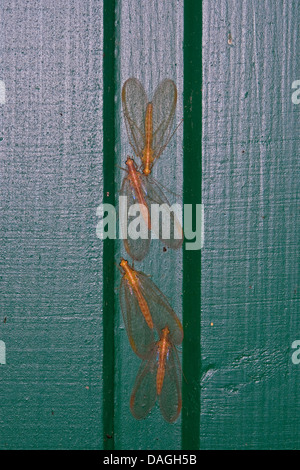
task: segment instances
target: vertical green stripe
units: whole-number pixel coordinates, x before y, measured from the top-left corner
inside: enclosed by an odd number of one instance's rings
[[[104,191],[104,202],[115,205],[115,153],[114,149],[115,145],[115,104],[114,100],[115,92],[115,0],[104,0],[103,29],[104,29],[103,48],[103,169]],[[114,448],[114,365],[115,361],[114,352],[114,312],[115,308],[114,301],[114,240],[105,239],[103,249],[103,359],[103,429],[104,449],[111,450]]]
[[[184,142],[184,163],[183,168],[184,184],[184,204],[201,204],[202,156],[202,2],[194,0],[184,0]],[[201,322],[201,252],[184,250],[183,257],[183,322],[184,328],[183,357],[183,371],[184,375],[183,386],[182,433],[182,449],[187,450],[199,449],[200,445],[200,390],[201,368],[201,348],[200,344]]]

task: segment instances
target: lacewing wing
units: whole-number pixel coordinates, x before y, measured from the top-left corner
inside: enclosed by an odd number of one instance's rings
[[[140,181],[141,181],[141,185],[145,194],[145,198],[151,219],[151,230],[163,243],[163,244],[172,249],[179,249],[182,245],[184,237],[182,227],[181,221],[173,210],[167,198],[157,182],[154,181],[152,177],[141,174]],[[151,208],[155,205],[159,206],[163,210],[162,215],[162,222],[161,224],[157,218],[157,222],[155,225],[152,215]],[[164,223],[167,229],[167,234],[164,233]]]
[[[178,317],[170,305],[166,297],[165,296],[151,279],[150,277],[141,272],[136,272],[140,287],[141,293],[144,297],[151,313],[154,327],[159,337],[162,330],[167,326],[169,330],[169,340],[175,345],[181,345],[183,338],[183,330],[182,325]]]
[[[144,174],[149,175],[156,160],[161,155],[168,143],[171,137],[177,100],[177,89],[175,84],[171,79],[166,79],[161,82],[156,89],[153,96],[152,102],[148,101],[147,95],[141,83],[135,78],[129,78],[124,84],[122,90],[122,103],[128,137],[132,147],[136,156],[141,159]]]
[[[181,391],[181,368],[176,349],[169,339],[168,328],[165,328],[159,341],[154,346],[147,359],[143,361],[138,372],[133,389],[130,401],[130,408],[133,415],[138,420],[146,417],[153,407],[158,396],[161,413],[166,421],[172,423],[177,419],[180,413],[182,404]]]
[[[178,345],[182,343],[183,337],[183,329],[180,321],[166,298],[150,278],[143,273],[135,270],[130,266],[126,260],[122,259],[120,265],[123,271],[123,275],[120,287],[120,303],[125,326],[131,347],[136,354],[143,359],[147,358],[155,343],[155,330],[159,337],[162,330],[167,326],[169,330],[169,338],[173,344]]]
[[[146,358],[155,340],[154,329],[150,329],[144,317],[137,299],[135,292],[128,281],[123,277],[120,288],[120,301],[123,318],[129,341],[134,352],[141,358]]]

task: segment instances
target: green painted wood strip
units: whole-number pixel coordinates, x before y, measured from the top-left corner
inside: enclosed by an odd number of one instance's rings
[[[202,155],[202,25],[202,2],[193,2],[186,0],[184,4],[184,141],[184,163],[183,172],[184,204],[201,204]],[[183,371],[185,378],[183,382],[182,435],[182,449],[189,450],[199,449],[200,421],[200,387],[201,357],[200,342],[201,330],[200,326],[201,318],[200,312],[201,290],[201,251],[192,251],[184,250],[183,257],[183,324],[184,330],[183,353]]]
[[[103,202],[115,205],[115,100],[115,0],[104,0],[103,25],[104,36],[103,37],[103,165],[104,197]],[[114,449],[114,393],[115,389],[114,380],[115,348],[114,333],[115,309],[114,293],[115,279],[114,252],[115,248],[115,240],[111,239],[105,239],[103,249],[103,366],[103,429],[104,449],[109,450]]]
[[[0,338],[6,345],[6,365],[0,365],[0,449],[96,449],[100,447],[102,417],[101,410],[102,327],[101,314],[102,290],[102,269],[101,242],[95,235],[97,221],[96,208],[101,200],[102,174],[102,6],[98,0],[66,2],[61,0],[51,0],[44,2],[0,2],[0,13],[2,32],[1,78],[5,79],[7,95],[4,113],[4,138],[0,145]]]

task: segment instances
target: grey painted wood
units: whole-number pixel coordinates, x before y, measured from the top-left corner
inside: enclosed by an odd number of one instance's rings
[[[3,2],[0,7],[1,25],[0,79],[6,82],[6,104],[2,106],[4,139],[0,144],[0,340],[6,343],[7,365],[0,364],[1,386],[0,449],[49,448],[101,448],[102,266],[102,244],[96,237],[96,208],[102,199],[102,3],[95,0],[63,2],[59,0]],[[295,0],[218,0],[214,3],[204,0],[203,83],[203,201],[205,205],[205,241],[202,270],[202,331],[203,375],[201,397],[201,448],[299,448],[299,367],[291,362],[291,343],[299,337],[299,226],[297,219],[299,184],[299,105],[292,104],[292,82],[300,78],[297,42],[299,35],[299,2]],[[160,80],[169,76],[178,86],[177,123],[182,117],[183,60],[182,55],[183,25],[183,1],[126,0],[118,4],[117,91],[117,164],[123,166],[127,154],[133,155],[126,135],[120,100],[121,86],[130,75],[139,78],[150,95]],[[129,346],[119,310],[116,325],[116,447],[120,449],[180,449],[180,420],[172,426],[164,422],[157,407],[144,422],[136,422],[129,412],[129,399],[139,363]],[[163,251],[160,242],[153,242],[148,259],[135,267],[146,272],[169,298],[176,312],[181,316],[182,261],[180,252]],[[181,127],[153,170],[158,181],[182,198],[182,131]],[[125,252],[120,242],[116,254],[116,264]],[[117,183],[119,188],[124,174],[117,168]]]
[[[205,448],[299,448],[299,426],[300,406],[298,395],[300,369],[291,362],[291,343],[299,337],[299,232],[297,195],[299,191],[299,106],[293,106],[291,85],[300,75],[297,45],[299,34],[299,1],[246,1],[218,0],[214,3],[204,0],[203,63],[204,67],[203,108],[203,199],[206,217],[205,245],[203,250],[202,293],[202,345],[204,370],[202,387],[201,446]]]
[[[46,1],[1,2],[1,12],[3,51],[1,76],[6,82],[7,98],[4,113],[4,137],[0,150],[0,235],[1,239],[0,250],[0,339],[6,342],[7,364],[0,367],[1,385],[0,448],[10,449],[99,448],[101,444],[101,285],[102,281],[101,242],[96,237],[96,208],[102,199],[102,153],[101,115],[102,111],[102,13],[101,2],[93,1]]]

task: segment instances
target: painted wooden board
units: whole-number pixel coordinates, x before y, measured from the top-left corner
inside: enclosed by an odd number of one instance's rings
[[[101,316],[102,278],[101,243],[95,235],[97,221],[96,209],[102,198],[102,134],[101,130],[102,102],[101,88],[102,78],[102,10],[99,1],[80,2],[55,1],[1,2],[1,14],[3,47],[1,77],[6,83],[6,102],[4,112],[4,137],[0,150],[0,208],[0,266],[0,339],[6,343],[6,365],[0,365],[1,382],[0,449],[54,449],[99,448],[101,431],[101,374],[102,328]]]
[[[183,116],[183,51],[181,46],[183,38],[183,2],[175,0],[164,2],[157,0],[152,2],[132,0],[118,3],[117,20],[119,27],[117,55],[118,61],[116,98],[117,102],[116,120],[117,138],[117,164],[123,168],[127,155],[134,156],[126,132],[121,103],[121,86],[130,77],[136,77],[141,81],[150,99],[158,83],[166,77],[174,80],[178,89],[178,99],[175,122],[179,123]],[[158,403],[146,420],[138,421],[132,417],[129,407],[129,400],[136,375],[141,362],[130,349],[119,306],[117,303],[116,355],[115,420],[115,449],[179,449],[181,445],[180,426],[180,419],[174,424],[166,423],[161,416]],[[182,251],[165,250],[160,240],[152,240],[149,255],[140,263],[135,263],[135,268],[149,274],[151,278],[168,298],[176,313],[181,319],[182,309],[181,301],[182,291]],[[170,202],[182,204],[182,169],[183,165],[182,134],[182,125],[154,167],[153,176],[161,185]],[[119,240],[116,252],[116,262],[123,256],[130,260],[123,246],[123,242]],[[117,176],[117,188],[120,188],[125,172],[120,169]]]
[[[138,422],[130,415],[129,398],[140,362],[129,346],[118,302],[119,271],[115,267],[115,322],[114,339],[103,326],[103,243],[96,237],[97,207],[105,197],[103,193],[103,20],[102,1],[32,1],[1,3],[0,79],[6,84],[5,104],[0,86],[0,102],[2,123],[0,149],[0,449],[102,449],[103,443],[103,338],[114,340],[114,428],[115,449],[181,449],[182,419],[172,425],[163,421],[157,406],[146,420]],[[201,313],[196,305],[194,315],[202,315],[201,334],[202,369],[201,392],[200,445],[202,449],[299,448],[299,383],[300,365],[292,362],[292,342],[300,340],[299,307],[299,121],[300,105],[292,102],[292,83],[300,78],[297,50],[299,7],[298,0],[215,0],[203,0],[203,202],[205,206],[205,243],[202,255]],[[120,167],[131,153],[121,109],[121,86],[129,76],[140,78],[150,96],[160,80],[169,76],[178,86],[177,123],[183,116],[183,81],[184,0],[152,1],[118,0],[116,13],[115,72],[115,172],[116,197],[124,174]],[[167,296],[178,315],[182,318],[183,253],[163,250],[161,243],[153,241],[148,259],[135,265],[152,278]],[[155,177],[172,192],[168,196],[172,202],[183,202],[183,130],[181,126],[155,167]],[[125,252],[121,242],[116,242],[115,264]]]
[[[206,217],[205,246],[202,253],[202,347],[203,372],[201,402],[201,448],[260,449],[299,448],[300,440],[299,418],[300,414],[299,387],[300,367],[292,362],[292,343],[300,337],[299,270],[299,128],[300,106],[292,103],[292,84],[300,75],[300,67],[296,39],[299,35],[299,1],[231,1],[219,0],[213,3],[204,0],[203,23],[203,197]]]

